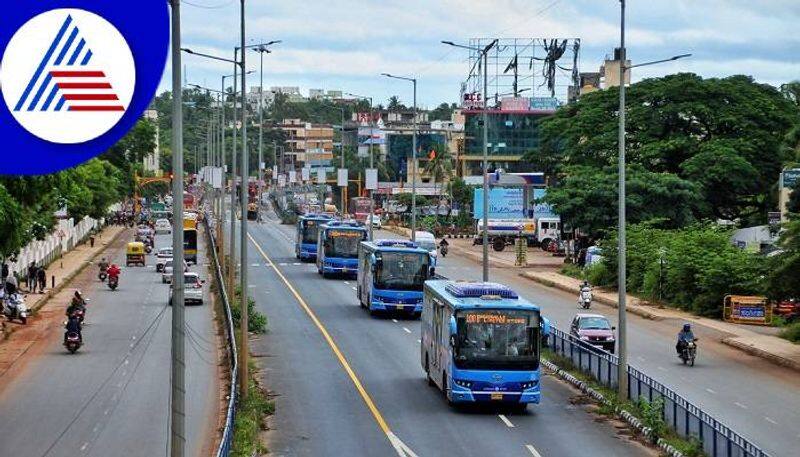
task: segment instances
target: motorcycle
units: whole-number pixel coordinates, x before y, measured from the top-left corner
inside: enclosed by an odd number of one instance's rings
[[[82,346],[82,342],[80,337],[77,332],[67,332],[64,341],[63,345],[70,353],[75,354],[80,347]]]
[[[593,298],[591,290],[581,290],[578,300],[578,304],[584,309],[589,309]]]
[[[107,277],[107,274],[105,270],[101,270],[98,274],[98,278],[101,282],[105,282]]]
[[[119,281],[119,280],[118,276],[111,276],[110,278],[109,276],[108,284],[109,288],[113,291],[118,287]]]
[[[24,325],[27,323],[28,311],[27,307],[24,301],[24,297],[17,293],[15,293],[7,297],[3,297],[2,304],[2,314],[10,321],[17,319]]]
[[[684,364],[689,364],[690,366],[694,366],[696,355],[697,347],[696,343],[697,339],[696,338],[692,341],[688,341],[684,347],[683,347],[679,356],[682,360]]]
[[[440,245],[440,252],[443,258],[446,257],[446,256],[448,252],[448,246],[446,245]]]

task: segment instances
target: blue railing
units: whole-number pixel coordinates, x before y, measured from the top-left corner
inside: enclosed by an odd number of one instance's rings
[[[667,426],[683,438],[695,438],[701,442],[704,453],[710,457],[770,457],[763,450],[669,388],[629,364],[628,369],[628,399],[634,401],[644,397],[649,403],[659,398],[663,399],[662,417]],[[616,388],[618,384],[618,357],[586,343],[552,326],[548,340],[550,348],[557,354],[568,359],[581,371],[591,376],[604,387]]]
[[[216,453],[216,457],[228,457],[230,453],[234,434],[234,424],[238,394],[237,388],[238,360],[237,348],[234,335],[234,329],[229,297],[225,285],[224,278],[217,254],[217,246],[213,231],[208,223],[210,214],[206,213],[204,219],[205,230],[208,236],[210,248],[217,285],[225,313],[225,332],[229,350],[230,368],[230,388],[224,428],[222,432],[222,437]]]

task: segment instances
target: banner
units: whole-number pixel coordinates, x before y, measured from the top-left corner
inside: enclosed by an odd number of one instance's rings
[[[289,182],[292,183],[296,183],[297,181],[296,171],[294,170],[292,170],[288,172]]]
[[[490,190],[488,198],[489,202],[488,215],[489,219],[514,219],[525,218],[524,209],[523,188],[495,188]],[[483,215],[483,188],[476,188],[474,191],[474,219],[482,219]]]
[[[326,172],[324,168],[318,168],[317,171],[317,183],[320,184],[325,184],[326,180]]]
[[[306,167],[305,167],[301,169],[301,176],[303,181],[309,181],[310,179],[310,168]]]
[[[366,183],[365,188],[368,190],[376,190],[378,187],[378,170],[374,168],[366,169]]]
[[[348,170],[346,169],[338,169],[337,178],[337,183],[339,187],[346,187],[348,184]]]
[[[364,158],[369,157],[369,147],[367,146],[361,146],[361,144],[358,148],[357,156],[360,158]]]
[[[278,178],[278,186],[281,187],[285,187],[286,183],[286,179],[285,175],[279,175]]]
[[[277,165],[273,165],[272,170],[272,179],[277,179],[278,172],[278,168]]]
[[[546,189],[533,189],[533,196],[534,200],[533,205],[533,217],[537,219],[543,217],[557,217],[551,205],[546,203],[542,201],[546,194]]]

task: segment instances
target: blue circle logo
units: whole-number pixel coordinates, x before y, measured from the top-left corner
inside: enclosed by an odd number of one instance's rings
[[[63,1],[28,2],[11,10],[0,26],[0,47],[2,54],[0,69],[0,90],[4,104],[0,102],[0,132],[5,152],[0,160],[0,174],[29,175],[50,173],[74,166],[106,151],[131,129],[153,98],[164,69],[169,37],[169,16],[165,0],[138,0],[134,9],[129,2]]]

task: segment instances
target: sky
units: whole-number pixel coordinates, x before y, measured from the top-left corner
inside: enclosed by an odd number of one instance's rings
[[[432,108],[443,102],[458,102],[460,85],[469,73],[468,51],[440,44],[443,39],[466,44],[472,37],[537,38],[581,38],[580,72],[597,71],[603,60],[619,43],[619,0],[319,0],[287,1],[248,0],[246,4],[247,43],[281,40],[264,59],[264,86],[299,86],[304,95],[310,87],[344,91],[374,97],[376,105],[396,94],[404,104],[412,103],[412,84],[380,77],[383,72],[418,78],[418,105]],[[735,74],[752,75],[757,81],[776,85],[800,78],[800,0],[627,0],[626,33],[628,55],[634,64],[691,52],[692,58],[633,70],[633,80],[679,72],[693,72],[706,77],[722,77]],[[182,46],[230,58],[239,40],[239,0],[182,0]],[[232,73],[232,65],[184,54],[185,82],[219,88],[221,75]],[[249,76],[248,85],[259,85],[259,54],[248,53],[247,67],[257,72]],[[169,61],[159,91],[170,87]]]

